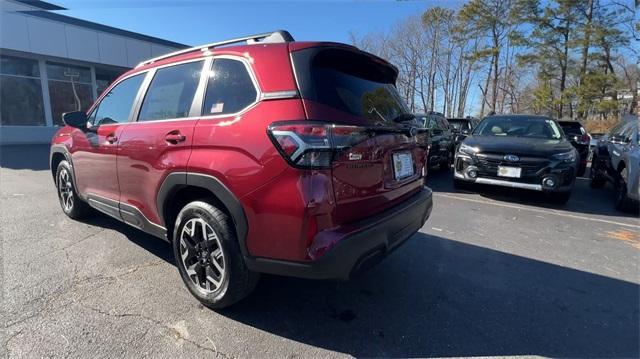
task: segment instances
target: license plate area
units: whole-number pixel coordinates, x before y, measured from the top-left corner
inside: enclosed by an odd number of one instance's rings
[[[498,166],[498,168],[497,175],[501,177],[514,178],[520,178],[521,176],[521,168],[517,167],[502,166]]]
[[[394,178],[397,180],[401,180],[410,177],[414,174],[414,167],[412,154],[409,152],[401,152],[395,153],[392,156],[394,172]]]

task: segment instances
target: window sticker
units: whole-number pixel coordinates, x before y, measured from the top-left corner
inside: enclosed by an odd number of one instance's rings
[[[223,112],[224,104],[225,103],[219,102],[218,103],[214,103],[211,108],[210,113],[219,113]]]

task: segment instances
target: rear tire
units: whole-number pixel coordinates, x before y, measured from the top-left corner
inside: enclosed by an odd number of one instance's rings
[[[246,267],[234,229],[231,219],[222,211],[211,204],[201,201],[195,201],[186,205],[179,213],[175,223],[173,235],[173,250],[179,272],[189,291],[204,305],[213,309],[218,309],[230,306],[248,296],[258,282],[259,274],[251,271]]]
[[[70,165],[67,161],[63,160],[57,166],[55,181],[60,204],[63,211],[70,218],[77,220],[90,215],[92,211],[89,205],[81,199],[76,191],[75,185],[72,174],[72,169]]]

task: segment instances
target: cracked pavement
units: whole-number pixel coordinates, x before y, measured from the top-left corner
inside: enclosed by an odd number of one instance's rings
[[[2,336],[2,355],[13,358],[31,357],[112,358],[137,357],[341,357],[345,356],[388,357],[537,355],[565,357],[639,357],[640,252],[637,217],[612,211],[612,190],[593,191],[581,180],[568,207],[551,207],[527,194],[498,191],[460,193],[452,190],[448,173],[432,173],[428,183],[435,190],[433,216],[418,234],[379,265],[350,283],[318,282],[264,275],[255,292],[236,306],[216,313],[204,307],[187,292],[173,263],[170,245],[100,214],[81,222],[70,220],[60,211],[50,173],[46,167],[47,148],[35,148],[3,149],[0,182],[2,253]]]

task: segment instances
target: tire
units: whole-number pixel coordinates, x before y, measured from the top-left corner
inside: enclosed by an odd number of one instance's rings
[[[568,191],[566,192],[550,193],[549,196],[552,203],[562,205],[566,204],[569,200],[571,196],[572,192]]]
[[[60,205],[64,213],[69,217],[73,219],[80,219],[90,215],[92,211],[88,204],[81,199],[76,191],[72,175],[72,169],[68,162],[63,160],[58,165],[56,172],[55,182]]]
[[[597,168],[594,168],[595,158],[592,161],[592,165],[590,171],[590,184],[591,188],[596,188],[594,189],[602,188],[606,183],[606,179],[600,172]]]
[[[173,235],[173,250],[179,272],[189,291],[204,305],[213,309],[218,309],[230,306],[249,295],[254,288],[259,278],[259,274],[249,271],[245,264],[231,220],[224,212],[210,204],[202,201],[195,201],[186,205],[179,213],[175,223]]]
[[[586,172],[586,164],[584,165],[580,165],[577,172],[577,177],[583,177]]]
[[[453,152],[449,152],[446,160],[440,163],[440,169],[450,170],[451,167],[454,159]]]
[[[619,172],[619,176],[616,182],[616,193],[615,208],[620,211],[628,211],[631,207],[632,200],[628,197],[627,186],[627,181],[626,181],[628,174],[626,166]]]

